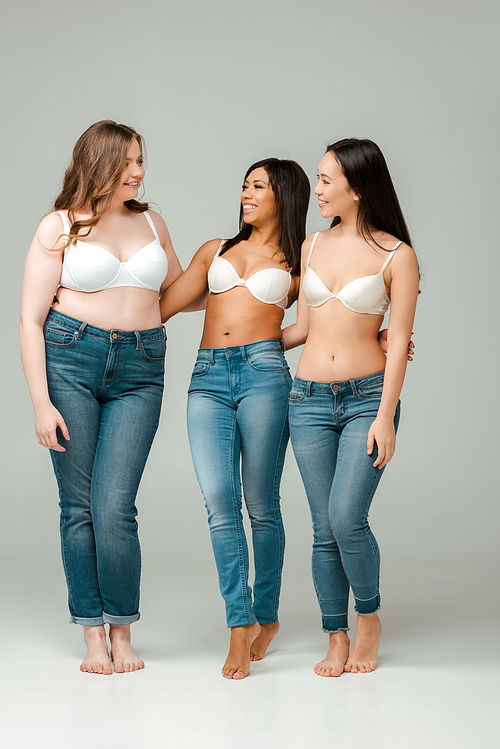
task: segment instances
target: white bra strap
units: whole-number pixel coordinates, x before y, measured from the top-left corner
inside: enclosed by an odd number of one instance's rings
[[[153,221],[149,215],[147,210],[144,213],[151,227],[156,239],[160,242],[157,232]]]
[[[385,262],[379,274],[383,274],[383,273],[391,260],[395,254],[396,250],[396,248],[394,248],[390,253]],[[400,241],[396,247],[398,247],[401,243]]]
[[[216,255],[213,257],[218,257],[221,251],[227,240],[223,239],[222,239],[217,251]]]
[[[62,220],[64,230],[65,234],[69,235],[70,231],[70,226],[69,221],[66,214],[62,211],[57,211],[60,216]]]
[[[307,262],[307,266],[309,266],[310,258],[316,242],[317,238],[318,237],[320,232],[316,232],[311,243],[310,251],[309,254]]]

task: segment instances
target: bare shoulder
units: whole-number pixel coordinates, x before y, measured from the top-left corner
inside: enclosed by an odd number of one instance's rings
[[[162,217],[159,213],[149,208],[148,208],[147,212],[150,217],[155,225],[156,228],[165,227],[166,227],[166,223]]]
[[[147,213],[153,222],[153,223],[163,245],[163,239],[169,237],[169,233],[165,222],[163,218],[155,211],[148,209]]]
[[[58,212],[54,211],[44,216],[39,225],[36,232],[35,239],[42,248],[53,250],[63,250],[66,243],[65,238],[65,231],[62,219]]]
[[[212,260],[219,248],[221,244],[224,240],[220,238],[209,240],[202,245],[198,251],[198,252],[204,259],[208,259]]]
[[[412,247],[405,243],[401,243],[396,249],[395,254],[391,262],[395,267],[410,266],[414,265],[418,266],[416,254]],[[394,244],[390,249],[394,249]]]
[[[316,241],[316,239],[320,234],[324,234],[326,232],[322,232],[318,231],[314,232],[307,236],[302,245],[302,253],[307,252],[310,250],[312,243]]]

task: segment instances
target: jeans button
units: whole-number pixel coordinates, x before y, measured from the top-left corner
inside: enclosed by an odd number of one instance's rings
[[[118,337],[116,333],[113,333],[112,336],[113,339],[116,339]]]
[[[338,385],[333,385],[333,390],[336,391],[340,388],[339,387]]]
[[[231,356],[233,353],[233,351],[229,349],[227,353],[228,356]]]

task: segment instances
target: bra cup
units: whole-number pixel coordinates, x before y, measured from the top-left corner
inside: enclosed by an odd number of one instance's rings
[[[210,290],[214,293],[222,293],[232,288],[237,285],[241,285],[241,280],[233,267],[225,258],[215,257],[209,269],[208,276],[208,283]]]
[[[251,294],[259,300],[266,303],[272,304],[276,304],[281,301],[287,296],[290,285],[290,276],[288,272],[278,269],[269,268],[259,271],[254,274],[247,280],[246,285]]]
[[[357,279],[348,284],[339,292],[338,297],[347,307],[360,313],[372,313],[381,303],[385,297],[385,285],[382,277],[379,273],[377,276],[373,276]]]
[[[389,306],[390,301],[386,293],[382,272],[376,275],[363,277],[354,280],[346,285],[336,294],[330,291],[312,268],[307,266],[302,283],[304,295],[309,306],[318,307],[326,303],[329,299],[336,298],[351,311],[364,314],[385,314]]]
[[[96,292],[110,287],[115,288],[129,286],[158,291],[167,274],[168,266],[166,255],[156,239],[135,253],[128,261],[122,263],[110,252],[98,246],[87,243],[78,243],[71,245],[66,249],[60,282],[60,287],[87,292]]]
[[[112,254],[92,245],[88,245],[83,248],[77,244],[70,246],[66,249],[60,283],[63,287],[90,292],[101,290],[113,282],[120,272],[120,261]]]
[[[302,283],[302,287],[304,295],[309,306],[314,307],[319,306],[327,301],[332,296],[330,292],[312,268],[308,267],[307,266]]]
[[[157,248],[153,247],[154,241],[133,255],[126,263],[122,264],[122,272],[124,282],[127,276],[131,277],[148,288],[158,288],[166,277],[168,269],[168,262],[165,253],[161,249],[161,257]],[[158,284],[160,278],[162,280]]]
[[[277,268],[271,268],[263,269],[254,273],[246,280],[239,277],[237,272],[229,261],[216,256],[212,262],[208,274],[208,283],[211,293],[222,293],[228,291],[237,286],[244,286],[258,300],[268,304],[275,304],[279,306],[284,302],[286,307],[286,299],[290,286],[291,280],[290,275],[287,271]]]

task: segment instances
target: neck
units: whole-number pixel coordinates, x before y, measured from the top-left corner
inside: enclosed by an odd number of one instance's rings
[[[357,223],[357,211],[353,211],[340,216],[342,222],[336,227],[342,235],[350,237],[358,236],[359,234]]]
[[[131,212],[129,210],[123,201],[117,200],[113,198],[109,207],[105,213],[116,215],[127,215]]]
[[[261,227],[257,226],[253,226],[251,235],[248,239],[258,246],[271,245],[278,246],[279,231],[276,226],[267,226]]]

